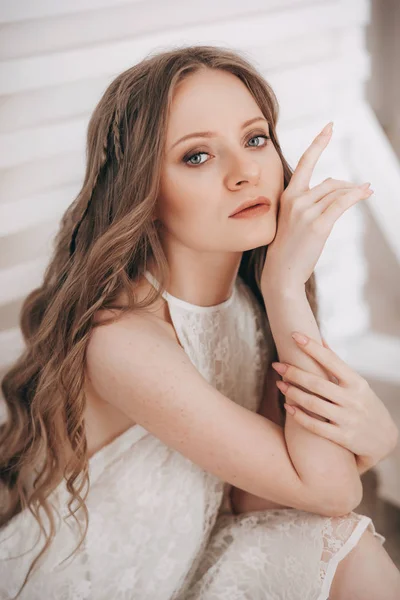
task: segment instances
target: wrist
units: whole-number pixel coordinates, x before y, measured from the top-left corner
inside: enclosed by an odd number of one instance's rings
[[[263,279],[261,283],[261,290],[264,300],[267,301],[268,297],[279,295],[280,298],[297,298],[301,295],[305,295],[305,285],[301,283],[296,282],[289,278],[284,278],[281,274],[267,271],[263,276]]]
[[[305,284],[291,274],[290,270],[282,268],[282,266],[267,253],[266,259],[264,265],[261,280],[261,290],[263,294],[269,294],[277,292],[281,295],[283,293],[289,297],[305,291]]]

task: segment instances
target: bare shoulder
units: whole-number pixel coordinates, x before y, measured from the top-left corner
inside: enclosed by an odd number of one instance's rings
[[[105,324],[95,328],[92,332],[88,347],[88,353],[93,352],[94,348],[102,347],[107,354],[115,349],[116,353],[120,347],[120,343],[129,339],[131,344],[135,346],[135,340],[139,341],[141,335],[149,336],[155,343],[158,340],[168,340],[180,346],[175,336],[174,329],[170,323],[156,315],[145,312],[132,312],[124,315],[117,320],[109,324]],[[107,310],[97,317],[100,323],[108,318]]]
[[[118,335],[124,330],[128,329],[134,332],[135,328],[142,326],[148,326],[155,336],[159,335],[168,337],[180,345],[179,341],[176,336],[169,311],[168,304],[163,298],[160,298],[145,309],[118,315],[118,311],[108,310],[97,311],[94,320],[94,324],[100,327],[95,327],[92,333],[92,338],[110,338],[110,340],[118,340]],[[142,301],[148,293],[151,285],[145,278],[143,278],[135,284],[135,293],[138,301]],[[126,304],[125,294],[121,294],[115,304],[119,306]],[[110,317],[114,317],[118,316],[117,320],[109,324],[104,324]]]

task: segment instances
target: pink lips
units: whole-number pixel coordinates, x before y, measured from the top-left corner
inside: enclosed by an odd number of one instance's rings
[[[267,198],[263,196],[260,196],[257,198],[246,201],[239,205],[235,212],[230,215],[231,218],[247,208],[254,207],[257,205],[265,205],[269,206],[271,205],[271,201]]]

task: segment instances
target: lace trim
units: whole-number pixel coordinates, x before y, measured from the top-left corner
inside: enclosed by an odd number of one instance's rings
[[[320,579],[322,586],[318,600],[328,600],[329,591],[339,562],[356,546],[364,532],[368,529],[378,538],[382,545],[386,542],[386,538],[377,532],[371,518],[367,516],[352,512],[345,516],[328,519],[325,523],[322,530],[324,549],[321,557],[320,568]]]

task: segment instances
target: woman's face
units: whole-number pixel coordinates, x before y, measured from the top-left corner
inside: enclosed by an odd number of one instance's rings
[[[175,90],[167,126],[167,134],[156,217],[162,222],[164,242],[182,245],[193,250],[211,252],[240,252],[268,244],[275,238],[278,202],[284,188],[284,177],[282,163],[272,141],[263,137],[269,135],[269,126],[256,102],[244,84],[235,76],[225,71],[206,69],[195,73],[181,82]],[[229,217],[242,202],[260,196],[265,196],[271,200],[272,205],[269,211],[247,219],[234,219]],[[207,136],[197,135],[183,141],[179,139],[195,132],[212,132]],[[244,122],[258,118],[253,123],[243,126]]]

